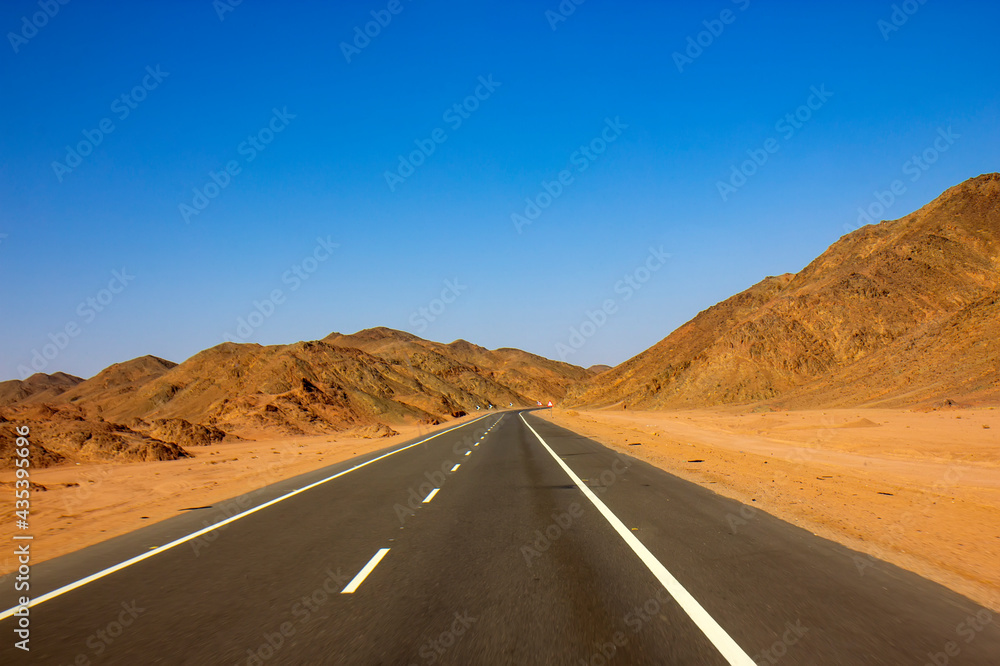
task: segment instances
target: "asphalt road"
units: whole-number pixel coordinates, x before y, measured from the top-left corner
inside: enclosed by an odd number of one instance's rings
[[[14,648],[17,616],[0,619],[0,664],[729,664],[999,664],[1000,624],[992,613],[944,587],[836,544],[609,449],[524,412],[496,413],[436,436],[320,470],[33,567],[32,595],[52,594],[31,608],[30,654]],[[1,609],[15,606],[9,578],[0,592]],[[86,582],[86,577],[134,558],[144,558]]]

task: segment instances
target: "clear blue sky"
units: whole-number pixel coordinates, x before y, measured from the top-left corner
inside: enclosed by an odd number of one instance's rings
[[[384,325],[445,342],[461,337],[488,347],[513,346],[554,358],[566,344],[566,360],[582,365],[621,362],[657,341],[698,312],[769,275],[799,270],[837,238],[898,178],[904,190],[880,217],[899,218],[966,178],[998,169],[1000,98],[997,35],[1000,10],[995,2],[926,2],[891,32],[892,2],[585,2],[557,23],[558,1],[401,2],[387,15],[388,1],[307,3],[246,0],[221,17],[211,0],[150,3],[69,2],[49,19],[36,2],[18,0],[0,7],[0,124],[0,319],[0,378],[12,378],[50,343],[45,369],[87,376],[114,362],[149,353],[179,361],[230,336],[271,345]],[[412,174],[389,186],[385,174],[436,131],[441,142]],[[672,255],[629,299],[621,279],[644,266],[652,246]],[[563,190],[529,226],[512,222],[565,169]],[[718,184],[749,156],[765,151],[768,160],[723,200]],[[570,331],[610,299],[613,313],[575,348]],[[196,204],[213,171],[226,186],[187,222],[179,206]],[[951,126],[953,135],[927,169],[906,164]],[[237,323],[278,288],[283,302],[240,334]],[[390,21],[362,48],[343,54],[374,13]],[[810,100],[815,107],[797,128],[776,123]],[[678,66],[676,56],[708,28],[701,53]],[[464,118],[446,111],[478,92]],[[287,272],[305,261],[307,281]],[[84,142],[78,164],[66,150]],[[822,101],[809,91],[823,87],[833,95]],[[95,144],[102,121],[114,129]],[[459,287],[438,303],[449,279]],[[316,244],[319,237],[339,245],[331,251]],[[124,267],[127,286],[111,280]],[[628,126],[607,131],[606,118]]]

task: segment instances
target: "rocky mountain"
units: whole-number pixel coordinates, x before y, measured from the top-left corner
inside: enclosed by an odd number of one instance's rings
[[[592,371],[511,348],[492,350],[461,340],[446,344],[424,340],[415,336],[385,328],[374,328],[351,335],[332,334],[323,341],[334,345],[355,348],[414,370],[443,377],[472,396],[481,395],[494,404],[532,405],[534,400],[563,398],[570,386],[593,375]],[[473,399],[468,406],[478,402]]]
[[[1000,174],[986,174],[955,186],[921,209],[900,219],[866,226],[843,237],[799,273],[767,278],[749,289],[702,312],[648,350],[601,375],[599,384],[584,384],[573,393],[572,404],[653,409],[761,402],[786,407],[852,405],[905,406],[945,399],[986,400],[1000,399],[1000,309],[997,304],[1000,281]]]
[[[87,380],[59,373],[0,383],[0,429],[10,443],[15,422],[31,425],[39,465],[88,460],[164,460],[190,455],[186,448],[213,445],[243,437],[349,432],[362,438],[393,435],[392,425],[410,422],[436,423],[493,406],[533,406],[539,400],[584,406],[653,409],[753,403],[789,408],[866,405],[887,407],[914,406],[946,401],[983,402],[1000,398],[1000,174],[987,174],[961,183],[911,215],[862,228],[841,238],[800,272],[769,278],[702,312],[648,350],[616,367],[597,366],[585,369],[513,349],[490,350],[460,339],[447,345],[388,328],[367,329],[351,335],[333,333],[322,340],[270,346],[227,343],[202,351],[179,365],[150,355],[113,365]],[[10,446],[0,449],[0,466],[10,464]]]
[[[24,380],[11,380],[0,382],[0,406],[9,405],[33,398],[37,400],[54,399],[84,380],[78,377],[60,372],[52,374],[37,373]]]
[[[16,427],[28,427],[30,431],[30,459],[33,467],[45,467],[65,462],[134,462],[172,460],[190,456],[188,452],[175,443],[154,438],[123,425],[105,421],[99,417],[94,417],[81,408],[72,405],[28,404],[11,408],[5,408],[0,416],[0,468],[13,467],[15,456]]]
[[[147,355],[125,362],[113,364],[88,380],[83,380],[59,396],[59,402],[80,403],[101,414],[106,407],[113,407],[139,386],[159,377],[178,365],[177,364],[154,356]],[[37,398],[30,402],[41,402]]]
[[[105,417],[115,420],[163,418],[180,418],[233,431],[255,432],[273,430],[289,434],[332,432],[374,425],[418,421],[434,423],[493,405],[531,405],[536,396],[564,396],[569,385],[589,375],[585,370],[514,350],[488,350],[460,340],[447,345],[383,327],[348,335],[332,334],[323,340],[275,346],[226,343],[204,351],[167,372],[133,388],[129,395],[104,408]]]
[[[391,425],[406,422],[436,423],[493,406],[500,407],[534,405],[536,400],[560,399],[571,385],[592,375],[587,370],[513,349],[489,350],[461,340],[448,344],[427,341],[411,334],[377,327],[349,335],[334,333],[323,340],[271,346],[225,343],[199,353],[179,365],[150,355],[110,366],[92,378],[76,383],[41,405],[30,391],[0,411],[0,418],[30,420],[43,431],[53,454],[67,460],[102,459],[119,451],[125,460],[188,454],[182,447],[202,446],[230,440],[241,435],[251,437],[296,434],[317,434],[350,431],[361,438],[394,435]],[[33,409],[51,410],[51,423],[37,417]],[[103,442],[100,447],[85,448],[90,440]]]

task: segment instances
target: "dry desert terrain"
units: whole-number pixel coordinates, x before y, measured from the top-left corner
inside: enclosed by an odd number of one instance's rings
[[[997,611],[1000,606],[1000,410],[988,407],[926,411],[875,409],[837,409],[754,413],[745,409],[725,408],[659,412],[608,410],[539,412],[555,423],[732,498],[873,557],[859,557],[859,573],[880,558],[949,587]],[[737,531],[753,520],[753,509],[743,515],[723,517],[729,528]]]

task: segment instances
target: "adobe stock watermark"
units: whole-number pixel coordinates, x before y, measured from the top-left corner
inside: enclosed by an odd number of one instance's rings
[[[384,9],[370,11],[373,20],[367,22],[362,26],[355,26],[351,43],[342,41],[339,45],[347,63],[350,64],[353,58],[370,45],[372,40],[381,34],[382,30],[392,22],[394,16],[398,15],[406,8],[401,0],[390,0]]]
[[[875,543],[869,542],[866,550],[871,551],[864,553],[853,553],[852,559],[860,576],[864,576],[867,568],[873,568],[878,569],[883,562],[891,556],[890,552]],[[913,510],[904,511],[895,523],[882,526],[882,531],[898,542],[904,539],[911,521],[918,516],[915,512],[919,507],[913,507]],[[956,486],[964,475],[964,470],[959,466],[951,464],[930,488],[935,491],[943,491]]]
[[[671,602],[670,597],[661,589],[654,595],[641,604],[632,608],[623,618],[625,625],[632,630],[633,636],[638,634],[655,619],[659,616],[662,606]],[[619,649],[626,647],[629,643],[629,637],[624,631],[618,630],[613,633],[609,640],[594,643],[594,652],[576,662],[581,666],[607,666],[618,654]]]
[[[569,335],[565,342],[561,341],[556,343],[555,350],[560,360],[564,361],[584,347],[588,340],[594,337],[600,329],[604,327],[612,316],[619,312],[619,302],[614,298],[608,298],[596,309],[586,311],[582,322],[569,328]],[[650,246],[646,259],[613,285],[614,293],[621,295],[621,302],[627,302],[663,267],[671,255],[663,251],[663,245],[658,248]]]
[[[767,648],[754,655],[751,659],[759,666],[764,666],[777,664],[784,657],[788,654],[790,648],[798,643],[810,628],[802,626],[801,620],[797,620],[794,624],[786,621],[785,630],[776,641]]]
[[[439,635],[426,641],[418,650],[419,656],[428,664],[434,664],[452,647],[460,640],[478,619],[465,611],[461,613],[455,612],[450,627]]]
[[[685,67],[691,64],[704,53],[706,49],[712,46],[725,30],[726,26],[733,24],[738,16],[732,9],[727,8],[722,10],[717,18],[702,21],[705,29],[692,36],[687,37],[687,45],[683,53],[676,51],[671,55],[679,73],[683,73]],[[750,7],[750,0],[731,0],[741,12]]]
[[[817,452],[822,450],[821,445],[830,438],[835,431],[836,423],[835,419],[831,416],[824,415],[821,421],[822,427],[817,430],[815,436],[804,446],[792,448],[782,459],[797,464],[804,464],[815,461]],[[726,517],[727,524],[732,534],[738,534],[741,528],[748,525],[763,512],[759,508],[741,503],[737,512],[727,512]],[[773,472],[776,481],[784,481],[790,477],[787,473],[779,469]]]
[[[556,31],[560,23],[565,22],[569,17],[575,13],[576,9],[587,0],[561,0],[555,10],[549,9],[544,12],[544,17],[547,21],[552,31]]]
[[[717,189],[723,202],[745,185],[771,157],[779,151],[782,145],[778,139],[769,136],[760,148],[746,150],[749,158],[738,165],[732,164],[730,178],[726,181],[717,181]],[[821,109],[834,94],[826,89],[825,83],[818,88],[814,85],[810,89],[811,93],[805,102],[793,111],[786,114],[775,123],[774,127],[784,141],[788,141],[811,120],[816,112]]]
[[[569,530],[575,522],[584,515],[583,508],[575,502],[569,505],[565,511],[551,513],[552,522],[542,530],[535,530],[534,534],[535,538],[531,543],[523,545],[520,550],[527,566],[531,568],[535,559],[539,559],[551,546],[555,542]],[[620,455],[616,455],[612,464],[593,479],[584,479],[595,493],[603,494],[630,470],[630,464],[622,459]]]
[[[116,128],[115,121],[110,117],[105,117],[98,122],[96,128],[82,130],[83,139],[73,145],[65,145],[66,154],[63,162],[56,160],[50,164],[59,183],[63,182],[64,177],[82,164],[83,160],[94,152],[95,148],[101,144],[106,136],[114,132]],[[155,68],[148,66],[144,69],[146,73],[137,85],[130,90],[116,97],[110,104],[110,111],[119,121],[123,121],[149,96],[171,73],[162,71],[158,63]]]
[[[97,469],[87,470],[77,477],[75,482],[70,485],[63,494],[61,504],[65,515],[71,517],[77,515],[82,506],[85,513],[87,509],[86,504],[105,483],[114,480],[116,474],[107,466],[101,466]],[[148,488],[152,496],[169,497],[179,497],[198,486],[184,477],[172,477]]]
[[[213,0],[212,6],[215,11],[220,22],[224,21],[227,14],[233,12],[238,6],[242,4],[243,0]]]
[[[220,503],[214,507],[214,519],[202,519],[202,527],[207,528],[220,523],[244,512],[253,506],[253,491],[252,491]],[[202,550],[206,549],[218,539],[222,531],[228,528],[233,523],[228,523],[193,539],[188,542],[195,556],[199,556]]]
[[[288,612],[293,620],[286,620],[274,627],[274,631],[264,632],[261,637],[263,641],[256,646],[247,648],[245,659],[240,661],[248,666],[262,666],[274,657],[287,642],[300,631],[308,628],[308,624],[319,609],[329,601],[331,597],[336,597],[351,578],[343,573],[339,567],[336,572],[327,567],[323,580],[308,594],[304,595],[290,606]]]
[[[232,342],[245,342],[274,314],[278,307],[286,302],[287,296],[283,289],[275,288],[263,299],[253,301],[251,311],[244,317],[238,317],[236,321],[236,335],[225,334],[225,340]],[[311,253],[282,273],[281,282],[288,286],[288,293],[295,293],[332,255],[334,250],[340,245],[331,241],[330,236],[318,237]]]
[[[198,215],[231,184],[233,179],[242,172],[243,164],[250,164],[273,142],[277,135],[284,131],[297,115],[289,113],[286,106],[281,109],[273,108],[271,117],[267,123],[255,133],[250,135],[236,147],[237,153],[244,158],[242,163],[236,159],[229,160],[218,172],[210,171],[204,186],[192,188],[193,196],[190,203],[182,202],[177,207],[185,224],[190,223],[191,218]]]
[[[413,517],[425,505],[423,501],[435,488],[441,488],[447,479],[456,472],[455,468],[459,466],[454,460],[443,460],[438,470],[425,471],[419,486],[415,488],[411,485],[408,489],[408,496],[405,504],[396,503],[392,508],[401,526],[409,517]],[[471,434],[467,434],[453,445],[452,452],[459,461],[463,460],[467,452],[471,451],[477,441],[486,433],[487,429],[483,426],[478,426]]]
[[[88,501],[105,482],[113,477],[113,472],[106,466],[101,466],[96,470],[87,470],[76,480],[75,485],[69,487],[63,495],[63,512],[68,516],[74,516],[81,505]]]
[[[439,297],[433,299],[425,306],[420,307],[409,316],[409,324],[414,328],[416,333],[422,333],[427,330],[429,324],[437,320],[460,295],[467,290],[469,286],[461,284],[457,278],[445,280]]]
[[[394,170],[385,170],[384,177],[390,191],[395,192],[396,188],[416,172],[436,150],[439,145],[445,143],[450,136],[443,127],[436,127],[427,138],[413,140],[417,148],[406,155],[398,155],[398,163]],[[453,132],[461,128],[464,123],[503,83],[494,80],[492,74],[478,77],[478,84],[470,95],[447,108],[442,115],[442,121],[448,125]]]
[[[520,549],[522,555],[528,568],[532,568],[534,559],[541,558],[543,553],[547,551],[551,546],[557,540],[571,528],[575,521],[584,515],[583,508],[575,502],[569,505],[566,511],[553,513],[551,516],[553,521],[542,530],[534,530],[535,539],[529,544],[523,545]]]
[[[975,615],[970,615],[956,626],[955,630],[959,637],[963,637],[966,645],[971,644],[975,639],[993,620],[993,614],[988,610],[984,608],[977,611]],[[952,659],[961,656],[961,645],[956,641],[947,641],[940,652],[928,652],[928,660],[924,666],[946,666],[952,663]]]
[[[892,11],[888,19],[879,19],[876,25],[883,37],[884,41],[888,42],[892,34],[899,31],[908,21],[912,16],[916,14],[923,5],[926,4],[927,0],[905,0],[901,3],[891,5]]]
[[[103,658],[107,651],[144,612],[146,608],[138,607],[136,600],[129,602],[121,602],[121,609],[115,618],[88,636],[84,643],[90,652],[79,652],[71,663],[75,665],[88,665],[92,663],[91,659]]]
[[[49,342],[31,350],[31,358],[28,363],[18,365],[17,370],[22,380],[37,372],[43,372],[69,345],[71,341],[82,333],[85,326],[93,322],[100,313],[104,312],[135,278],[124,267],[120,270],[111,270],[111,277],[106,286],[79,303],[75,311],[78,318],[71,319],[57,331],[48,333]]]
[[[918,154],[913,154],[901,167],[903,175],[908,177],[909,183],[916,183],[962,136],[953,132],[950,125],[947,129],[938,128],[934,141]],[[848,233],[867,225],[874,224],[885,218],[881,218],[895,202],[908,191],[908,186],[903,179],[894,179],[884,191],[876,190],[873,194],[874,199],[869,205],[858,207],[859,214],[855,227],[845,222],[844,231]]]
[[[277,452],[281,455],[273,462],[267,463],[260,469],[252,473],[244,482],[257,486],[256,489],[214,505],[213,517],[201,521],[202,528],[208,528],[217,525],[246,511],[254,506],[254,498],[265,492],[268,486],[285,478],[285,472],[298,452],[297,448],[288,443],[280,444],[282,450]],[[207,532],[188,542],[195,556],[198,557],[202,551],[217,541],[221,533],[233,524],[230,522]]]
[[[573,171],[582,174],[605,152],[610,144],[614,143],[629,126],[621,122],[620,117],[616,115],[615,119],[605,118],[604,126],[598,135],[585,144],[579,146],[569,157],[568,166],[558,172],[554,179],[549,181],[543,179],[540,184],[541,188],[537,195],[525,198],[525,207],[521,213],[515,212],[509,216],[518,234],[522,234],[524,226],[531,224],[563,194],[567,188],[575,182]]]
[[[11,31],[6,34],[15,54],[19,53],[20,49],[36,36],[41,29],[48,25],[49,21],[58,14],[62,6],[68,4],[71,0],[40,0],[37,4],[40,10],[28,15],[21,17],[20,30],[16,33]]]

